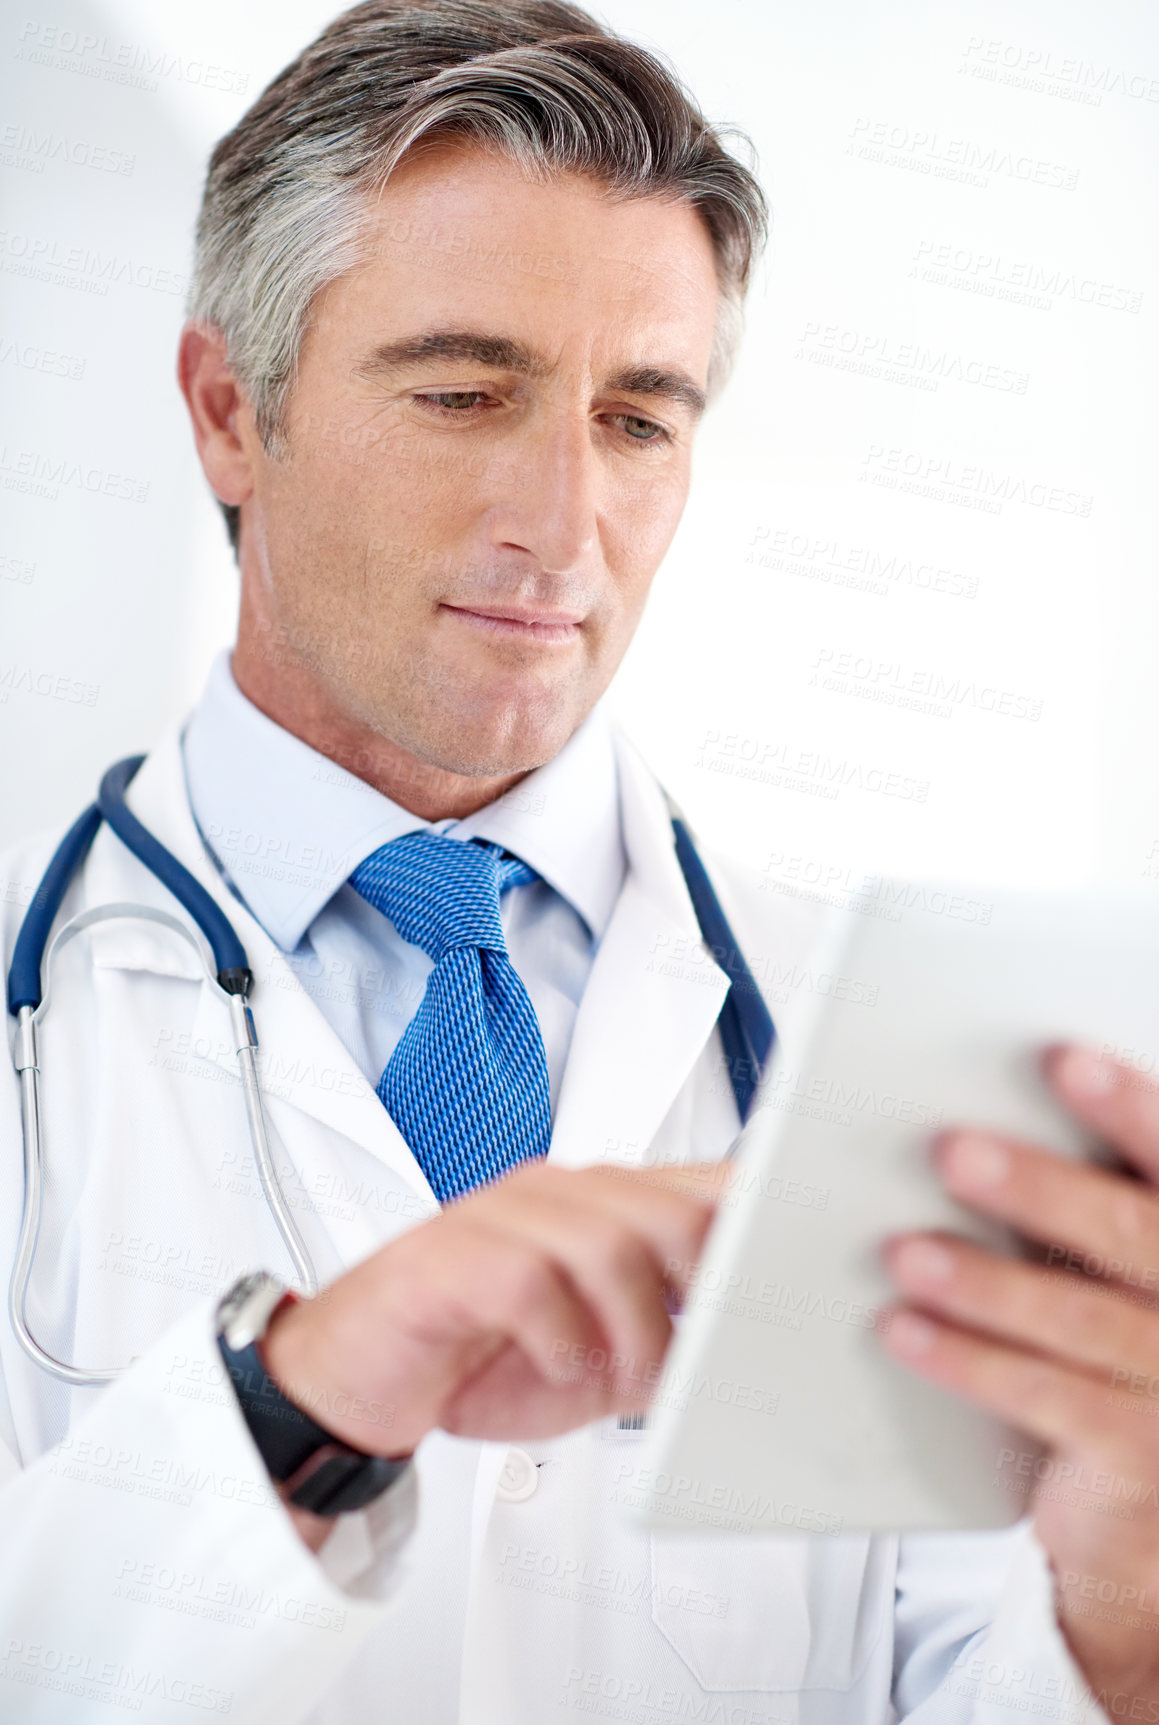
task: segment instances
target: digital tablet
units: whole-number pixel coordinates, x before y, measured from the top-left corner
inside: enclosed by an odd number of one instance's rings
[[[898,1230],[941,1228],[1017,1252],[1020,1244],[949,1199],[933,1171],[929,1146],[935,1127],[956,1123],[997,1129],[1070,1154],[1109,1158],[1054,1098],[1040,1075],[1039,1052],[1051,1042],[1077,1039],[1153,1073],[1159,1056],[1159,896],[1142,888],[1042,894],[882,880],[829,916],[820,966],[859,985],[827,990],[794,1059],[777,1050],[739,1144],[732,1186],[714,1221],[620,1499],[653,1527],[742,1532],[988,1529],[1007,1525],[1026,1513],[1029,1493],[1050,1463],[1033,1442],[922,1379],[889,1356],[875,1327],[878,1312],[901,1298],[881,1265],[881,1241]]]

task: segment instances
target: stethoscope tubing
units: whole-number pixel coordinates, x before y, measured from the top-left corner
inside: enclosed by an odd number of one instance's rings
[[[117,1379],[122,1368],[84,1367],[57,1359],[35,1337],[27,1311],[28,1295],[41,1225],[44,1162],[37,1029],[50,1004],[54,960],[63,946],[98,923],[121,919],[147,920],[167,928],[194,948],[206,969],[206,980],[230,1014],[253,1156],[263,1192],[304,1293],[310,1297],[318,1291],[318,1277],[281,1185],[268,1142],[256,1057],[258,1043],[252,1012],[243,995],[226,991],[214,975],[214,954],[202,929],[154,906],[116,902],[79,913],[60,928],[41,960],[37,955],[37,1005],[25,1002],[18,1007],[14,1063],[19,1074],[24,1155],[24,1192],[20,1230],[8,1294],[9,1319],[18,1344],[33,1362],[61,1382],[75,1388],[101,1387]],[[233,938],[244,961],[244,948]]]
[[[135,756],[114,764],[103,777],[97,801],[78,818],[57,847],[18,933],[8,977],[8,1006],[17,1022],[14,1062],[20,1078],[24,1160],[24,1196],[20,1232],[8,1298],[9,1316],[18,1344],[34,1363],[71,1387],[99,1387],[116,1379],[119,1368],[83,1368],[57,1359],[35,1340],[27,1313],[28,1293],[40,1231],[44,1164],[37,1030],[49,1003],[53,962],[62,946],[98,922],[128,917],[143,918],[172,930],[198,952],[210,984],[230,1013],[252,1150],[263,1192],[304,1293],[311,1297],[319,1288],[316,1271],[281,1185],[269,1146],[256,1055],[258,1040],[248,996],[253,977],[244,947],[221,907],[188,870],[127,808],[126,789],[145,757]],[[667,798],[675,849],[704,942],[731,982],[718,1022],[727,1068],[743,1128],[776,1037],[773,1021],[730,927],[681,811]],[[102,820],[173,895],[192,918],[192,926],[160,908],[120,903],[96,907],[72,917],[49,942],[52,928],[69,885],[85,861]]]

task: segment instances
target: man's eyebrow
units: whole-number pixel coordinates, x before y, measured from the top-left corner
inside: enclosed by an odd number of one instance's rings
[[[550,368],[545,358],[515,338],[469,329],[430,330],[376,346],[358,368],[360,374],[369,375],[397,370],[430,360],[471,361],[492,368],[535,378],[545,376]],[[706,393],[682,370],[642,365],[623,368],[606,380],[606,387],[632,394],[666,399],[686,409],[695,420],[706,408]]]
[[[678,370],[643,366],[622,369],[607,380],[610,388],[632,394],[663,398],[686,408],[695,420],[705,411],[707,400],[706,395],[685,372]]]
[[[364,374],[395,370],[413,364],[435,359],[474,361],[485,366],[532,376],[542,376],[548,369],[546,361],[521,342],[511,338],[468,329],[430,330],[378,345],[357,368]]]

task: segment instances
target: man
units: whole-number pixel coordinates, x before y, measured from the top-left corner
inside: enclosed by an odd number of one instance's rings
[[[248,1159],[228,1016],[191,953],[155,925],[112,921],[61,952],[59,992],[41,1034],[48,1197],[27,1316],[56,1359],[125,1372],[110,1388],[70,1388],[39,1370],[4,1327],[3,1718],[86,1719],[113,1703],[168,1721],[200,1708],[249,1722],[390,1720],[495,1725],[569,1717],[827,1722],[1053,1712],[1159,1719],[1159,1639],[1137,1626],[1159,1581],[1153,1422],[1138,1383],[1159,1354],[1159,1315],[1104,1276],[1060,1278],[945,1241],[895,1241],[890,1262],[911,1300],[888,1336],[902,1358],[1052,1444],[1058,1478],[1083,1469],[1136,1484],[1131,1517],[1103,1516],[1058,1492],[1036,1505],[1035,1533],[898,1540],[811,1534],[805,1513],[744,1540],[700,1532],[651,1542],[616,1507],[636,1464],[637,1421],[672,1328],[668,1310],[700,1248],[738,1118],[716,1024],[729,982],[703,948],[661,789],[599,710],[684,506],[695,421],[725,375],[764,211],[759,193],[660,63],[557,0],[370,0],[337,20],[262,96],[212,159],[179,374],[207,479],[226,510],[242,573],[238,643],[184,729],[163,740],[132,782],[130,805],[230,916],[253,966],[273,1159],[324,1292],[298,1301],[243,1285],[241,1327],[217,1303],[243,1270],[292,1271]],[[947,1182],[967,1203],[1105,1263],[1157,1263],[1153,1187],[978,1135],[949,1135],[941,1151]],[[1159,1172],[1159,1098],[1073,1049],[1051,1057],[1059,1093],[1150,1178]],[[814,921],[717,871],[744,950],[790,963],[808,953]],[[173,912],[165,889],[103,828],[62,912],[125,900]],[[2,1171],[11,1262],[22,1200],[18,1091],[4,1087]],[[46,840],[9,859],[8,878],[34,886],[53,847]],[[341,1514],[318,1484],[328,1467],[351,1493]]]

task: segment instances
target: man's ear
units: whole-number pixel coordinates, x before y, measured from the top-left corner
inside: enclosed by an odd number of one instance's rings
[[[252,457],[257,441],[251,410],[228,362],[224,338],[214,326],[202,323],[189,323],[183,329],[178,352],[178,382],[188,407],[199,457],[209,485],[221,502],[237,506],[248,500],[254,489]]]

